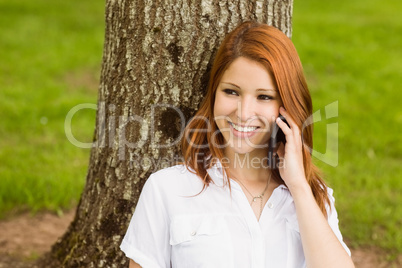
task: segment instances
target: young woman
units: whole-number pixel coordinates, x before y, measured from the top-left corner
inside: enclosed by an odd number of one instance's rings
[[[311,159],[312,138],[312,125],[302,126],[312,112],[312,104],[298,55],[290,39],[280,31],[270,26],[253,22],[247,22],[240,25],[225,38],[217,53],[211,72],[207,95],[195,117],[187,126],[182,145],[185,164],[161,170],[151,175],[145,184],[121,248],[130,259],[130,267],[287,267],[291,268],[306,267],[353,267],[349,250],[342,240],[331,189],[325,185]],[[273,158],[268,157],[270,138],[275,122],[284,133],[287,142],[278,144]],[[287,124],[280,119],[279,114],[285,117]]]

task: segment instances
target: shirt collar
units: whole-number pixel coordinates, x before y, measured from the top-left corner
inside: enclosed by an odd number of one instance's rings
[[[215,185],[222,187],[228,185],[227,175],[224,171],[224,167],[223,167],[221,162],[217,159],[215,159],[215,163],[212,166],[212,167],[207,170],[209,174]]]
[[[212,167],[207,170],[208,173],[213,181],[215,185],[220,186],[226,186],[228,181],[227,178],[226,173],[224,173],[224,169],[220,161],[216,159],[216,163],[212,165]],[[275,189],[283,189],[288,190],[287,186],[283,184],[281,184]]]

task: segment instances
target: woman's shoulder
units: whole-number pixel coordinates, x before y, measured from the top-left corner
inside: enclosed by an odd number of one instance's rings
[[[331,203],[334,203],[335,201],[334,194],[334,190],[328,186],[321,186],[326,188],[326,191],[329,199]],[[283,185],[279,185],[281,186],[277,188],[287,189],[285,190],[287,191],[283,191],[283,193],[288,201],[292,203],[294,202],[291,194],[287,187]]]
[[[147,181],[147,183],[153,184],[156,188],[167,190],[172,188],[179,189],[188,187],[192,188],[192,186],[198,186],[203,183],[199,176],[184,165],[180,164],[181,165],[177,165],[161,169],[151,174]]]
[[[159,170],[152,173],[150,177],[154,178],[171,179],[181,178],[183,177],[196,176],[196,173],[192,171],[183,164],[179,164],[173,166],[167,167]]]
[[[280,201],[278,202],[281,206],[283,208],[282,212],[285,214],[289,214],[290,215],[295,214],[295,207],[294,200],[291,193],[285,185],[282,184],[278,186],[276,190],[277,190],[281,191],[278,193],[280,197],[279,199]],[[327,204],[327,210],[331,207],[333,207],[335,202],[334,194],[334,190],[328,186],[324,186],[326,187],[328,197],[330,202],[329,206]]]

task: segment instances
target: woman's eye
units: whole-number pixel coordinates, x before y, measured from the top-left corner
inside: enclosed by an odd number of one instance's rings
[[[228,95],[237,95],[237,92],[235,90],[229,89],[225,89],[222,91]]]
[[[273,99],[273,97],[268,95],[260,95],[259,94],[258,99],[263,100],[269,100]]]

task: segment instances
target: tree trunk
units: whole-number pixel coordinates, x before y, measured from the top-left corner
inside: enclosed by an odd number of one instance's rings
[[[76,215],[67,232],[38,263],[38,267],[126,267],[129,261],[120,250],[119,246],[124,235],[145,181],[151,173],[166,166],[173,165],[179,159],[179,140],[186,122],[195,112],[205,92],[210,67],[216,50],[225,35],[242,21],[254,20],[272,25],[280,29],[290,37],[293,0],[233,0],[229,1],[207,0],[194,1],[176,0],[158,0],[152,1],[130,0],[106,0],[106,28],[102,70],[100,83],[96,127],[87,178],[87,182],[76,211]]]

